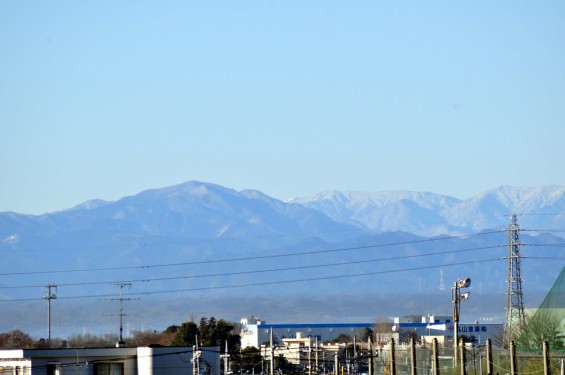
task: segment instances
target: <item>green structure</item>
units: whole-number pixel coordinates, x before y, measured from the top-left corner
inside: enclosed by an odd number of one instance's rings
[[[529,350],[538,351],[542,346],[543,341],[548,341],[550,348],[554,350],[561,350],[565,349],[565,267],[564,267],[551,288],[545,297],[538,309],[534,311],[526,317],[525,324],[520,330],[516,340],[518,347],[524,350]]]

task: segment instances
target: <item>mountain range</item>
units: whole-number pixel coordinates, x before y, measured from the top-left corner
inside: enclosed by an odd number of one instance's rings
[[[298,203],[306,207],[313,208],[342,223],[347,223],[358,226],[374,233],[396,231],[403,231],[423,236],[456,235],[475,233],[482,230],[509,226],[509,214],[518,214],[522,224],[537,229],[543,229],[549,231],[553,228],[563,228],[565,223],[565,186],[547,186],[531,188],[518,188],[503,186],[479,194],[474,197],[464,200],[448,196],[424,192],[396,191],[370,193],[362,192],[346,192],[332,191],[320,193],[311,197],[291,199],[290,203]]]
[[[58,326],[61,331],[77,329],[80,325],[102,327],[104,311],[116,300],[120,284],[139,318],[131,318],[132,325],[156,326],[177,323],[191,314],[237,319],[252,314],[279,321],[348,321],[373,319],[378,315],[409,313],[448,313],[450,309],[450,285],[463,274],[473,278],[473,293],[481,297],[469,308],[475,315],[494,316],[503,312],[506,274],[507,232],[511,214],[517,214],[524,254],[541,259],[523,261],[525,296],[530,291],[532,305],[543,297],[563,267],[562,262],[549,260],[563,255],[565,219],[565,186],[547,186],[529,188],[499,187],[465,200],[424,192],[393,191],[372,193],[328,191],[313,196],[281,201],[254,190],[236,191],[216,184],[192,181],[180,185],[149,190],[115,201],[92,200],[71,208],[42,215],[26,215],[9,212],[0,213],[0,259],[6,267],[0,276],[0,300],[4,301],[0,330],[24,324],[39,330],[44,321],[41,295],[48,284],[57,285],[60,308]],[[22,322],[21,306],[28,311],[26,322]]]

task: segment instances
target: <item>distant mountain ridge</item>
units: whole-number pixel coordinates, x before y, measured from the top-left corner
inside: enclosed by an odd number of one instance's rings
[[[404,191],[367,192],[353,191],[325,191],[312,196],[282,201],[268,196],[256,190],[244,190],[239,192],[216,184],[192,181],[178,185],[148,190],[116,201],[90,200],[69,209],[40,215],[24,215],[11,212],[0,213],[0,221],[4,223],[0,231],[1,236],[14,236],[10,231],[11,223],[16,223],[19,228],[29,225],[42,227],[56,218],[66,217],[72,220],[70,228],[95,216],[97,223],[113,226],[136,226],[143,215],[145,221],[142,226],[147,233],[164,231],[157,225],[156,217],[173,216],[181,222],[174,225],[178,231],[176,235],[183,237],[189,234],[186,226],[194,226],[193,234],[198,237],[213,238],[230,235],[241,236],[256,234],[280,234],[292,231],[305,235],[309,230],[316,236],[316,228],[324,227],[324,232],[339,231],[352,231],[351,235],[343,237],[338,236],[333,240],[340,240],[364,233],[381,233],[395,231],[403,231],[421,236],[456,235],[475,233],[482,230],[508,226],[509,214],[521,215],[519,222],[536,229],[554,229],[565,228],[565,186],[517,187],[503,186],[486,191],[464,200],[428,192]]]
[[[263,315],[271,321],[288,319],[287,312],[313,314],[311,319],[301,314],[303,321],[317,320],[316,300],[334,309],[325,313],[328,320],[372,319],[377,314],[419,313],[448,313],[451,306],[449,292],[439,288],[441,275],[448,284],[463,274],[474,279],[475,311],[503,312],[506,267],[505,263],[508,215],[518,213],[520,227],[533,231],[524,233],[525,252],[537,256],[565,257],[565,187],[551,186],[532,188],[499,187],[465,200],[426,192],[326,192],[285,202],[252,189],[239,191],[210,183],[191,181],[179,185],[149,190],[114,201],[91,200],[65,210],[39,215],[26,215],[9,212],[0,213],[0,262],[15,268],[4,272],[0,281],[0,299],[6,306],[0,319],[0,330],[20,324],[21,311],[11,300],[30,299],[29,311],[40,309],[44,302],[40,293],[41,286],[53,283],[59,285],[57,304],[67,303],[64,298],[91,297],[77,301],[84,314],[84,323],[98,319],[107,305],[95,302],[116,292],[116,283],[132,283],[131,292],[143,295],[145,306],[162,318],[163,311],[177,319],[187,311],[209,316],[219,313],[206,311],[212,304],[228,313]],[[563,267],[558,261],[530,260],[523,266],[526,290],[542,295]],[[76,325],[71,308],[63,324]],[[186,310],[169,311],[162,306],[181,306]],[[222,316],[237,320],[241,316]],[[33,324],[44,326],[41,319]],[[346,299],[352,307],[343,305]]]
[[[538,229],[554,229],[565,228],[565,186],[548,186],[528,188],[520,188],[503,186],[479,194],[468,199],[463,200],[448,196],[424,192],[394,191],[372,193],[349,191],[328,191],[309,197],[291,199],[290,203],[297,203],[320,211],[339,222],[356,225],[372,232],[380,233],[399,230],[423,236],[452,235],[470,234],[483,230],[508,226],[509,214],[516,214],[520,216],[520,223]]]
[[[426,237],[442,235],[460,235],[476,233],[483,230],[507,227],[510,214],[519,214],[519,223],[524,228],[548,232],[565,228],[565,186],[547,186],[528,188],[519,188],[504,186],[487,191],[465,200],[427,192],[395,191],[381,192],[327,191],[310,197],[296,198],[285,202],[268,196],[256,190],[236,191],[216,184],[191,181],[179,185],[149,190],[115,201],[91,200],[69,209],[40,215],[26,215],[10,212],[0,213],[0,244],[15,246],[21,241],[46,234],[53,235],[87,230],[93,232],[98,230],[133,234],[137,236],[153,236],[194,240],[226,238],[243,239],[278,236],[278,246],[292,244],[299,237],[316,237],[329,242],[343,241],[363,235],[400,231]],[[556,231],[556,235],[563,236],[563,232]]]

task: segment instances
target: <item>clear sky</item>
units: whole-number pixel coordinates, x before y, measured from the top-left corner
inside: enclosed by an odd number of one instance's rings
[[[239,190],[251,187],[279,199],[311,195],[324,190],[419,190],[465,198],[498,186],[565,185],[565,1],[166,1],[0,1],[0,210],[38,214],[67,208],[91,199],[114,200],[146,190],[194,180],[211,182]]]

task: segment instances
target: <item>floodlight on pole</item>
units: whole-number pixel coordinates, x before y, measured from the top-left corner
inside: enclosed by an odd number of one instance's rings
[[[467,279],[460,279],[457,281],[459,288],[465,288],[469,287],[471,283],[471,279],[469,278],[465,278]]]
[[[457,366],[458,362],[458,327],[460,311],[460,302],[468,300],[471,292],[461,293],[460,289],[470,287],[471,283],[471,278],[466,278],[464,279],[458,279],[454,284],[452,288],[453,317],[454,329],[454,365]]]

